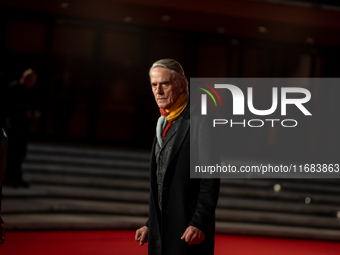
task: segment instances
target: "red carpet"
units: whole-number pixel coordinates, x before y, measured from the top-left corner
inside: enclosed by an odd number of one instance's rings
[[[140,247],[134,240],[134,231],[54,231],[48,232],[7,232],[4,244],[0,245],[0,255],[7,255],[79,255],[136,255],[147,255],[147,246]],[[296,255],[336,255],[340,254],[340,243],[314,241],[294,240],[271,238],[267,238],[240,236],[236,236],[216,235],[216,255],[226,254],[231,255]]]

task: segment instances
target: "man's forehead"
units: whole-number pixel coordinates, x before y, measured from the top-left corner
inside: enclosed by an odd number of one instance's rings
[[[164,78],[169,79],[171,78],[171,70],[167,68],[158,67],[154,67],[156,68],[153,68],[150,74],[150,78],[155,78],[162,77],[164,80]]]
[[[155,67],[151,70],[151,73],[156,72],[166,73],[170,73],[171,71],[171,69],[164,67],[157,67],[159,66]]]

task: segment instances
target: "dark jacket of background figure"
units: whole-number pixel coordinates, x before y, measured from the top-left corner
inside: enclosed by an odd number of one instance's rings
[[[151,155],[150,176],[151,187],[150,191],[149,212],[149,218],[146,224],[149,228],[148,245],[148,250],[149,254],[156,255],[160,254],[164,255],[171,254],[181,255],[200,254],[208,255],[214,253],[215,220],[214,215],[219,193],[220,179],[190,179],[190,127],[194,128],[191,142],[195,143],[207,136],[207,134],[200,134],[201,130],[197,119],[193,118],[190,121],[190,106],[188,105],[184,111],[182,119],[174,138],[175,139],[163,182],[162,197],[162,213],[159,208],[158,199],[156,173],[157,167],[155,161],[155,139]],[[205,239],[200,245],[190,245],[186,242],[180,239],[186,229],[190,225],[196,227],[205,233]],[[207,153],[205,158],[216,159],[216,155],[209,155],[209,151],[200,152],[198,150],[193,153]],[[197,112],[198,107],[194,108]]]
[[[7,152],[8,140],[7,136],[5,132],[1,127],[0,130],[0,186],[1,188],[4,176],[6,162]],[[1,204],[1,199],[0,201],[0,206]],[[1,205],[0,208],[1,210]]]
[[[3,232],[1,224],[3,224],[3,221],[1,217],[1,209],[2,191],[2,184],[4,176],[5,167],[6,163],[7,152],[8,140],[6,134],[2,128],[0,128],[0,244],[3,243],[3,238],[2,240]]]
[[[1,210],[2,190],[2,186],[4,175],[6,163],[7,154],[8,142],[7,134],[5,132],[3,128],[5,125],[5,109],[6,105],[5,102],[6,88],[3,84],[3,77],[0,73],[0,226],[3,222],[1,218]],[[1,237],[2,234],[0,229],[0,243],[2,242]]]
[[[6,131],[10,142],[8,148],[8,154],[5,177],[5,182],[17,182],[22,180],[21,164],[26,154],[32,120],[25,117],[25,112],[30,110],[32,114],[35,109],[35,102],[34,89],[26,89],[24,85],[20,84],[19,80],[15,80],[9,84],[7,89],[6,112]]]

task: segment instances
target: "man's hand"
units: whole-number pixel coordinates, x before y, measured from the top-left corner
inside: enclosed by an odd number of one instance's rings
[[[135,241],[140,243],[141,247],[145,242],[146,244],[148,241],[148,234],[149,228],[145,226],[142,227],[137,230],[136,229]]]
[[[185,240],[190,245],[199,244],[205,239],[205,235],[202,231],[197,228],[193,226],[189,226],[184,233],[181,238],[181,240]]]

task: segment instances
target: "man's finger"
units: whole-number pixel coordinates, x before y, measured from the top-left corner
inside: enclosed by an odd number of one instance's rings
[[[193,234],[191,240],[190,238],[189,244],[192,245],[197,243],[197,238],[199,237],[195,234]]]
[[[198,236],[196,240],[195,244],[199,244],[205,239],[202,237]]]
[[[189,243],[189,242],[191,239],[193,235],[193,231],[191,230],[189,230],[185,238],[185,241]]]
[[[139,241],[140,237],[140,234],[138,230],[137,229],[135,236],[135,241]]]
[[[201,242],[205,239],[201,238],[200,238],[197,243],[198,244],[203,243]]]
[[[141,234],[139,241],[140,239],[140,244],[142,247],[145,242],[145,233],[146,232],[142,233],[142,236]]]
[[[188,228],[187,228],[180,239],[183,240],[184,240],[187,234],[188,230]]]

